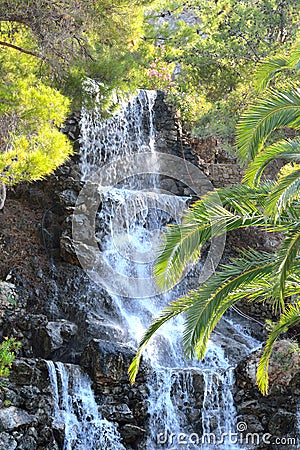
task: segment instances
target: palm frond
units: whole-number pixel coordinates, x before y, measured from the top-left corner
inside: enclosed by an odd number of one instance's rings
[[[271,79],[280,72],[287,69],[289,67],[289,63],[286,57],[278,55],[274,57],[270,58],[265,61],[258,67],[255,78],[256,78],[255,83],[257,88],[259,92],[263,91],[268,85]]]
[[[141,340],[136,354],[128,370],[129,377],[132,384],[134,383],[138,372],[142,353],[145,348],[148,344],[154,333],[164,324],[168,321],[180,314],[184,312],[190,305],[190,300],[187,298],[181,298],[172,302],[163,309],[160,313],[158,317],[154,319],[152,323],[147,330]]]
[[[203,225],[197,224],[174,225],[168,228],[164,236],[163,246],[160,246],[160,252],[157,258],[154,270],[154,274],[156,278],[156,283],[160,289],[170,288],[179,281],[182,276],[187,265],[194,263],[199,259],[202,244],[201,239],[205,240],[210,238],[210,227],[208,223],[204,221]]]
[[[292,48],[290,52],[290,56],[288,58],[288,67],[297,71],[300,69],[300,39],[298,38],[294,45],[293,44]]]
[[[291,88],[284,91],[269,89],[267,97],[261,99],[244,113],[237,126],[237,140],[238,154],[242,163],[247,164],[254,159],[256,155],[260,150],[272,132],[277,129],[284,126],[290,126],[299,129],[300,123],[300,93],[296,88]]]
[[[276,221],[280,215],[287,207],[291,205],[293,201],[299,198],[300,182],[300,169],[295,169],[294,171],[285,176],[281,178],[270,193],[270,194],[266,208],[266,214],[274,217]]]
[[[281,333],[286,332],[290,328],[300,323],[300,301],[295,305],[287,305],[285,312],[281,316],[279,321],[273,328],[269,334],[265,345],[264,350],[259,362],[257,373],[257,383],[260,390],[263,395],[268,395],[269,383],[268,379],[268,375],[269,363],[273,348],[275,343],[279,337]]]
[[[152,337],[163,324],[178,315],[183,313],[187,315],[186,325],[186,329],[183,335],[183,341],[184,347],[188,356],[193,356],[195,350],[198,357],[204,357],[206,346],[210,335],[217,323],[228,308],[234,303],[248,295],[257,298],[258,294],[264,295],[264,289],[259,290],[258,286],[253,286],[245,293],[241,287],[254,280],[260,273],[260,280],[271,271],[274,261],[272,254],[266,253],[260,253],[253,250],[241,254],[241,258],[233,259],[232,264],[222,266],[222,270],[209,279],[207,283],[198,289],[189,293],[185,296],[174,301],[164,308],[159,315],[152,323],[144,335],[140,343],[136,354],[130,366],[128,371],[131,383],[134,383],[139,367],[142,353]],[[204,322],[209,315],[211,310],[213,322],[211,330],[203,335],[203,343],[196,334],[190,343],[187,338],[189,333],[188,328],[192,325],[188,323],[195,313],[195,301],[197,304],[197,313],[202,311]],[[216,288],[220,284],[223,288]]]
[[[289,230],[281,246],[276,255],[276,262],[274,270],[275,276],[275,281],[273,293],[274,298],[279,298],[280,303],[283,311],[285,306],[284,299],[285,295],[286,283],[288,275],[294,270],[295,261],[296,257],[299,253],[300,247],[300,221],[291,228]]]
[[[158,250],[158,255],[154,269],[157,284],[160,289],[170,288],[180,280],[184,273],[186,267],[198,260],[200,255],[201,246],[210,239],[214,237],[220,236],[229,231],[250,226],[267,227],[267,220],[263,215],[259,206],[264,205],[264,202],[270,189],[270,184],[253,189],[246,185],[239,185],[217,190],[208,194],[194,204],[183,214],[182,225],[174,225],[168,228],[164,236],[164,240]]]
[[[259,91],[266,89],[271,79],[272,79],[279,73],[288,69],[298,71],[300,68],[300,43],[298,38],[290,50],[289,56],[278,54],[263,61],[258,68],[255,75],[256,83],[255,83],[258,90]]]
[[[251,162],[247,168],[243,181],[247,183],[252,186],[256,186],[260,181],[263,172],[270,162],[276,159],[282,158],[290,162],[296,162],[300,161],[300,138],[294,138],[296,139],[285,140],[281,140],[269,146],[256,155],[252,162]]]
[[[252,250],[243,253],[241,257],[232,260],[229,265],[223,265],[220,271],[216,273],[211,277],[198,289],[188,294],[186,300],[190,301],[191,305],[185,312],[186,316],[185,329],[183,333],[183,343],[186,356],[193,357],[195,350],[197,358],[203,358],[205,354],[207,343],[212,331],[226,310],[234,302],[245,296],[242,288],[257,278],[263,278],[263,276],[271,273],[274,265],[274,255],[267,253],[260,253]],[[221,302],[228,299],[225,305]]]

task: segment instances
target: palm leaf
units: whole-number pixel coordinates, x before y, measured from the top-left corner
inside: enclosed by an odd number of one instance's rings
[[[254,159],[247,168],[243,181],[250,184],[252,186],[258,184],[263,172],[269,163],[277,159],[284,159],[289,162],[293,161],[297,162],[300,161],[300,138],[296,138],[289,140],[282,140],[271,145],[256,155]]]
[[[187,298],[181,298],[172,302],[162,310],[158,317],[154,320],[142,338],[139,344],[138,350],[128,370],[130,381],[133,384],[135,381],[138,371],[142,354],[143,351],[148,344],[154,333],[165,323],[180,314],[184,312],[190,305],[190,300]]]
[[[254,280],[272,272],[274,264],[274,255],[267,253],[261,253],[251,250],[243,254],[242,257],[232,260],[230,264],[222,266],[222,270],[213,276],[204,284],[199,289],[188,294],[187,298],[191,301],[191,306],[186,311],[186,324],[183,336],[183,343],[186,355],[192,357],[195,351],[198,358],[204,357],[208,340],[212,331],[228,307],[234,302],[245,296],[243,292],[242,288]],[[222,303],[227,297],[230,300],[225,305],[225,309]]]
[[[294,268],[296,256],[298,255],[300,248],[300,224],[299,222],[291,228],[291,226],[279,250],[276,255],[275,276],[275,282],[273,294],[274,298],[279,298],[281,305],[283,311],[285,306],[284,301],[286,285],[286,281],[289,274]]]
[[[255,83],[257,88],[259,92],[263,91],[268,85],[271,79],[280,72],[287,69],[289,67],[289,63],[286,57],[277,55],[279,56],[270,58],[265,61],[258,67],[255,78],[256,78]]]
[[[300,42],[299,37],[293,46],[290,52],[290,56],[288,58],[288,67],[297,71],[300,69]]]
[[[160,245],[160,253],[157,258],[154,270],[157,285],[162,289],[166,288],[168,289],[178,282],[182,276],[187,265],[193,263],[199,259],[202,244],[201,239],[210,239],[210,227],[206,222],[202,226],[194,224],[174,225],[168,228],[164,237],[163,247]]]
[[[238,152],[241,162],[247,164],[255,158],[272,132],[277,129],[284,126],[290,126],[299,129],[300,123],[300,92],[293,87],[285,91],[281,91],[273,89],[267,91],[267,97],[261,99],[244,113],[237,126],[237,142]]]
[[[293,45],[290,51],[290,55],[288,56],[278,54],[274,56],[267,59],[260,64],[255,75],[257,89],[260,91],[264,90],[268,85],[271,79],[272,79],[279,73],[288,69],[298,71],[300,67],[300,43],[298,39]]]
[[[294,200],[299,198],[300,180],[300,169],[296,169],[290,173],[286,176],[282,177],[274,187],[270,194],[268,202],[266,209],[266,213],[270,216],[272,216],[277,220],[282,212],[289,206],[291,205]]]
[[[138,371],[142,353],[152,337],[162,325],[179,314],[184,313],[189,317],[189,310],[194,311],[194,304],[196,299],[198,310],[202,307],[204,312],[208,315],[208,308],[212,306],[214,300],[214,311],[217,311],[219,305],[219,314],[213,317],[214,320],[213,327],[209,333],[204,336],[205,348],[210,335],[217,323],[225,312],[231,305],[245,296],[243,291],[234,292],[238,288],[257,277],[253,269],[251,273],[251,266],[256,265],[256,273],[260,273],[260,277],[270,272],[266,264],[271,267],[273,263],[272,255],[268,253],[260,253],[253,250],[242,254],[242,258],[233,260],[233,265],[224,265],[222,271],[217,273],[209,279],[207,283],[195,291],[192,291],[187,295],[172,302],[162,310],[158,317],[156,317],[144,335],[140,343],[136,354],[128,370],[130,381],[134,384]],[[198,338],[190,344],[187,343],[186,334],[188,333],[187,328],[183,336],[183,341],[187,356],[192,356],[194,351],[189,345],[195,345],[198,357],[204,357],[205,349],[202,351],[197,351]],[[264,289],[259,290],[257,286],[252,286],[252,290],[248,292],[249,296],[253,296],[257,297],[259,293],[264,294]],[[215,290],[219,283],[223,283],[225,288]],[[228,297],[227,302],[221,302]],[[211,302],[209,306],[207,302]]]
[[[263,395],[268,395],[269,384],[268,379],[268,375],[269,363],[272,351],[275,343],[279,337],[281,333],[286,332],[289,328],[294,326],[300,323],[300,301],[295,305],[287,305],[285,312],[281,316],[279,322],[274,326],[272,330],[269,334],[265,345],[264,350],[259,362],[257,373],[257,383],[259,388]]]
[[[220,236],[229,231],[250,226],[256,226],[265,227],[267,222],[257,205],[264,205],[264,201],[270,189],[270,184],[254,189],[244,185],[233,186],[229,188],[220,189],[203,197],[201,200],[196,202],[189,210],[184,213],[181,225],[174,225],[168,228],[164,236],[164,240],[159,248],[159,252],[154,269],[157,284],[160,289],[171,288],[178,282],[184,273],[185,268],[199,259],[201,246],[210,239],[214,237]]]

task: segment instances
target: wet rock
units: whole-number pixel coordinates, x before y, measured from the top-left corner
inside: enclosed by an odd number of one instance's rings
[[[80,266],[80,264],[77,257],[73,241],[69,236],[65,235],[60,238],[60,255],[63,260],[64,261],[68,263]]]
[[[85,349],[82,355],[81,365],[86,368],[93,381],[97,384],[107,384],[124,382],[128,383],[128,368],[135,354],[134,350],[132,348],[122,344],[113,343],[102,340],[93,339]]]
[[[36,366],[37,359],[29,359],[22,358],[14,360],[12,365],[12,369],[10,373],[10,381],[20,386],[25,385],[30,385],[32,382],[32,377],[38,378],[40,376],[39,371]]]
[[[7,431],[11,430],[16,429],[24,425],[31,425],[36,422],[36,418],[25,411],[20,409],[13,406],[11,406],[0,410],[0,431]]]
[[[37,355],[44,358],[48,358],[53,352],[59,349],[64,345],[67,345],[70,340],[77,332],[78,328],[76,324],[66,320],[62,319],[54,322],[48,322],[45,326],[41,326],[36,332],[36,341],[37,345],[35,350]]]
[[[53,434],[55,438],[55,439],[59,445],[59,448],[63,448],[65,433],[65,427],[63,423],[61,422],[55,421],[55,423],[53,425]]]
[[[133,413],[130,409],[127,404],[121,404],[123,403],[116,405],[109,405],[105,406],[102,410],[102,414],[104,414],[107,419],[121,423],[125,423],[132,422],[134,419]]]
[[[3,433],[0,433],[0,450],[15,450],[17,446],[17,443],[15,439],[9,434],[5,432],[1,432]]]
[[[45,361],[37,359],[25,359],[16,359],[13,363],[9,379],[4,380],[5,386],[1,390],[4,398],[0,403],[0,449],[7,450],[7,448],[22,450],[35,450],[39,449],[50,450],[57,450],[62,447],[58,446],[53,435],[53,430],[51,429],[53,408],[53,391],[51,387],[47,366]]]
[[[242,418],[237,417],[237,424],[245,424],[246,429],[246,433],[262,433],[264,432],[264,428],[259,419],[255,415],[251,414],[247,415],[248,414],[243,414]],[[239,425],[237,425],[237,429],[239,430]]]
[[[65,235],[60,238],[60,255],[63,261],[76,265],[81,266],[79,259],[80,257],[80,261],[84,261],[84,269],[92,268],[94,264],[97,252],[98,249],[89,245],[85,244],[84,242],[76,243],[76,249],[73,241],[70,236]]]
[[[276,436],[280,436],[281,434],[286,435],[292,435],[293,431],[294,431],[295,421],[295,415],[292,413],[288,412],[283,409],[279,409],[271,418],[269,426],[269,430],[272,435]]]
[[[126,424],[120,428],[120,433],[126,443],[136,443],[138,442],[145,436],[146,430],[140,427],[136,426],[132,424]]]
[[[160,190],[167,191],[163,193],[165,193],[177,195],[179,194],[179,190],[175,181],[176,180],[174,180],[170,178],[166,178],[166,179],[161,180],[160,185]]]
[[[18,446],[18,450],[36,450],[37,446],[37,443],[34,437],[26,433],[22,438]]]
[[[80,229],[80,236],[81,242],[87,243],[88,246],[89,242],[94,238],[94,227],[92,224],[89,216],[83,213],[78,213],[85,209],[88,207],[84,204],[79,207],[78,207],[76,211],[77,211],[76,215],[70,216],[71,222],[70,226],[71,225],[76,226],[76,228]]]
[[[68,189],[57,193],[59,199],[62,206],[67,207],[75,207],[78,195],[78,194],[79,193],[72,189]]]
[[[108,341],[121,341],[124,336],[124,331],[118,326],[116,324],[110,323],[102,317],[98,315],[93,312],[88,312],[85,320],[86,326],[86,332],[90,337]]]

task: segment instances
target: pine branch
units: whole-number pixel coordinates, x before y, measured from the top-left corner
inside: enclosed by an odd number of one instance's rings
[[[26,54],[36,57],[40,59],[46,60],[46,58],[42,55],[38,53],[27,50],[21,47],[17,46],[13,44],[2,41],[0,41],[0,45],[3,46],[14,49],[23,53]]]

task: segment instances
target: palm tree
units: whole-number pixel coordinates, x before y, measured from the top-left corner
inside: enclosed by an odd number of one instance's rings
[[[170,303],[153,322],[141,341],[136,355],[129,369],[130,378],[133,383],[137,373],[142,352],[154,333],[167,321],[181,313],[185,314],[185,329],[183,333],[183,348],[188,357],[204,358],[209,338],[215,327],[225,312],[239,300],[244,299],[251,301],[263,302],[272,298],[275,310],[281,312],[281,317],[270,332],[258,367],[257,380],[259,388],[265,396],[268,392],[268,364],[274,344],[282,332],[300,322],[300,301],[298,297],[300,290],[300,267],[299,263],[300,241],[299,199],[300,177],[300,137],[278,139],[273,133],[287,126],[297,132],[300,127],[300,93],[297,83],[288,82],[285,86],[267,88],[260,99],[243,114],[237,127],[237,145],[239,158],[246,167],[245,177],[241,184],[219,189],[209,193],[190,207],[184,214],[181,225],[173,225],[166,230],[164,245],[154,267],[158,286],[162,288],[169,288],[179,281],[188,265],[198,260],[202,245],[212,238],[233,230],[249,227],[258,227],[269,232],[285,232],[285,237],[277,251],[273,253],[255,251],[251,249],[246,250],[228,264],[221,266],[219,270],[197,289]],[[282,56],[270,59],[258,69],[258,85],[265,88],[280,73],[287,69],[295,74],[300,67],[300,46],[296,45],[288,58]],[[277,181],[262,181],[262,176],[266,167],[278,157],[292,164],[287,171],[279,175]]]

